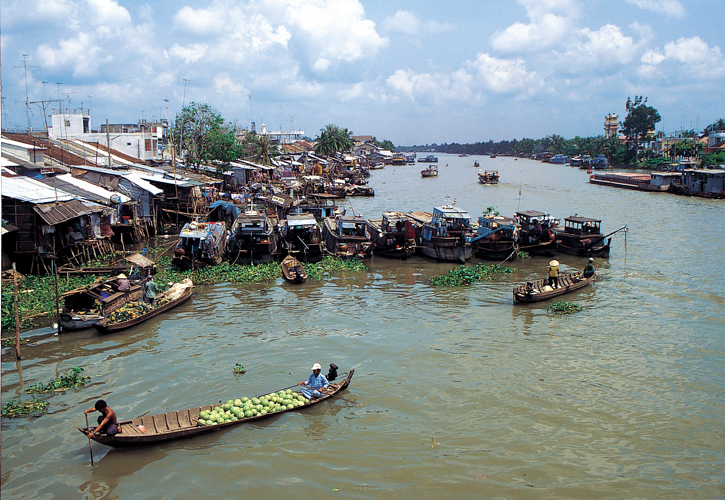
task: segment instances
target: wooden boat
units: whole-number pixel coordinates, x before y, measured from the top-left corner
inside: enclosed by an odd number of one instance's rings
[[[326,250],[329,254],[345,258],[357,257],[366,258],[370,257],[372,250],[372,245],[366,221],[362,216],[358,215],[350,216],[338,215],[335,217],[329,217],[325,219],[322,235],[326,246]]]
[[[324,245],[322,241],[321,229],[314,215],[308,212],[290,214],[280,223],[280,243],[277,248],[279,252],[285,251],[289,254],[296,256],[304,262],[317,262],[322,259]]]
[[[473,236],[472,241],[475,255],[483,259],[498,260],[512,260],[517,256],[519,249],[516,240],[516,234],[517,228],[516,224],[512,218],[488,213],[482,216],[479,216],[478,221],[479,226]]]
[[[92,326],[102,333],[109,333],[119,331],[144,322],[181,304],[188,300],[192,295],[193,289],[193,285],[190,279],[186,278],[182,283],[178,283],[164,293],[157,295],[156,300],[156,306],[152,309],[146,312],[141,313],[137,316],[123,321],[113,322],[114,316],[108,315],[99,320],[94,322]],[[113,312],[117,314],[123,310],[120,308]],[[142,306],[138,306],[139,310],[143,310]]]
[[[621,230],[626,230],[626,225],[607,235],[601,235],[601,220],[576,216],[571,216],[564,219],[564,229],[558,228],[554,229],[557,243],[557,252],[567,254],[588,257],[592,257],[609,258],[611,238],[606,238]]]
[[[548,278],[541,279],[522,285],[515,286],[513,289],[513,300],[514,304],[536,302],[545,300],[575,291],[586,286],[594,280],[596,274],[586,278],[580,271],[576,273],[564,273],[559,275],[558,280],[559,287],[552,289],[548,284]]]
[[[90,438],[97,442],[109,446],[122,448],[149,445],[223,430],[236,425],[252,422],[291,411],[301,410],[335,397],[339,393],[348,388],[355,369],[351,369],[345,378],[338,382],[334,382],[330,384],[331,389],[322,397],[307,401],[304,405],[278,411],[243,418],[225,423],[201,426],[198,421],[200,412],[204,410],[210,410],[223,404],[218,403],[153,415],[149,415],[119,422],[120,432],[113,436],[109,436],[104,433]],[[88,428],[76,427],[82,433],[87,436]],[[261,397],[272,392],[258,396]]]
[[[426,157],[417,159],[418,162],[429,163],[436,163],[438,162],[438,158],[433,155],[427,155]]]
[[[557,228],[560,220],[552,218],[547,213],[532,210],[516,212],[515,218],[520,226],[517,241],[520,251],[535,255],[553,257],[556,253],[556,246],[555,235],[552,229]]]
[[[478,174],[478,179],[481,184],[499,184],[499,175],[497,170],[487,170],[482,172],[480,170]]]
[[[302,283],[307,280],[307,274],[301,263],[293,256],[289,255],[281,262],[283,276],[288,282],[297,284]]]
[[[422,255],[440,260],[465,262],[472,256],[473,250],[471,241],[472,237],[472,230],[470,226],[470,215],[465,211],[451,205],[446,205],[439,207],[435,207],[432,214],[425,218],[421,217],[421,212],[405,214],[410,218],[420,223],[419,235],[417,234],[416,250]]]
[[[114,277],[106,280],[99,280],[87,286],[66,292],[61,297],[63,301],[63,307],[60,317],[60,325],[63,331],[70,331],[93,327],[94,323],[99,321],[112,312],[122,307],[127,303],[140,300],[143,293],[142,287],[137,281],[129,280],[132,288],[127,292],[118,291],[118,278]]]
[[[174,251],[174,256],[172,262],[173,266],[182,271],[204,267],[208,265],[215,265],[220,263],[224,257],[228,231],[224,222],[191,222],[184,225],[179,235],[179,241]]]
[[[367,222],[373,246],[373,251],[374,255],[380,255],[391,258],[404,259],[414,254],[416,249],[416,239],[415,222],[404,214],[396,212],[389,211],[382,214],[382,219],[368,219]]]
[[[277,249],[277,239],[274,233],[274,226],[265,210],[249,210],[240,214],[233,223],[226,249],[227,257],[230,263],[243,264],[256,264],[270,262],[274,260]]]
[[[433,177],[437,177],[438,175],[438,169],[436,165],[430,165],[429,167],[421,171],[421,176],[425,178]]]

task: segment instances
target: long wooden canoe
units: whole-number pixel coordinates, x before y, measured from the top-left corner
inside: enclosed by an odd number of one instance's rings
[[[294,256],[289,255],[281,262],[283,276],[288,282],[297,284],[302,283],[307,280],[307,273],[302,265]]]
[[[548,278],[545,278],[530,282],[531,286],[527,284],[513,287],[513,300],[514,304],[535,302],[545,300],[577,290],[586,286],[594,280],[595,274],[587,278],[580,272],[575,273],[564,273],[559,275],[558,282],[558,287],[553,289],[548,284]]]
[[[140,417],[131,420],[119,421],[120,432],[113,436],[103,434],[90,438],[95,441],[108,446],[117,447],[135,447],[199,435],[222,430],[232,426],[259,420],[286,412],[307,408],[335,396],[348,387],[355,370],[351,369],[344,379],[330,384],[330,389],[320,398],[308,400],[304,405],[265,414],[261,414],[225,423],[202,426],[198,425],[199,413],[204,410],[211,410],[222,403],[218,403],[182,410]],[[85,436],[89,429],[76,426]],[[278,391],[273,391],[260,396]]]
[[[109,333],[119,331],[125,329],[143,322],[169,310],[185,302],[192,296],[193,290],[193,286],[188,286],[180,296],[164,304],[154,308],[149,311],[134,318],[128,320],[115,323],[109,323],[109,318],[105,317],[92,324],[100,333]],[[157,296],[156,301],[161,300],[168,291]]]

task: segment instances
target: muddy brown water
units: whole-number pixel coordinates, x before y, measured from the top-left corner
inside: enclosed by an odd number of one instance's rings
[[[24,359],[18,364],[11,348],[2,350],[2,400],[22,396],[22,386],[49,380],[77,365],[92,377],[89,387],[51,397],[49,414],[33,419],[2,419],[2,498],[13,498],[263,498],[685,498],[723,498],[725,494],[725,375],[723,267],[722,263],[724,202],[590,186],[585,171],[527,160],[440,155],[438,178],[421,179],[420,164],[374,171],[370,181],[377,196],[340,204],[375,219],[385,210],[430,210],[448,197],[476,217],[490,205],[508,216],[517,210],[542,210],[560,218],[573,214],[602,218],[604,233],[626,224],[630,231],[615,234],[609,260],[597,259],[599,278],[595,284],[563,299],[583,305],[584,311],[564,317],[546,311],[546,303],[512,306],[511,287],[545,272],[549,258],[533,258],[512,263],[517,272],[462,288],[435,288],[428,281],[456,265],[416,257],[403,262],[374,257],[367,272],[341,273],[295,287],[280,279],[265,284],[199,286],[190,302],[135,328],[105,336],[90,330],[56,336],[48,328],[29,332],[32,342],[22,347]],[[271,391],[305,379],[313,362],[357,368],[345,398],[360,404],[337,400],[208,435],[139,449],[119,450],[93,444],[95,467],[91,467],[87,440],[73,426],[86,424],[82,412],[101,396],[125,419]],[[499,169],[499,186],[479,185],[474,160],[484,169]],[[585,259],[560,255],[562,269],[582,269]],[[236,362],[245,365],[246,375],[233,374]]]

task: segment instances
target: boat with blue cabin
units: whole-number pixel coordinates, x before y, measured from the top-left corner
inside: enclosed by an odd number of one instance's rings
[[[471,217],[468,212],[452,205],[446,205],[439,207],[434,207],[432,215],[419,212],[410,212],[405,215],[421,223],[416,249],[422,255],[440,260],[466,262],[473,255],[473,249],[471,241],[472,231],[470,224]]]

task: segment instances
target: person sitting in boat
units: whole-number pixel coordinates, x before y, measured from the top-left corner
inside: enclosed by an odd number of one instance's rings
[[[122,273],[117,276],[118,280],[118,291],[121,292],[126,292],[130,291],[130,282],[126,275]]]
[[[559,264],[559,262],[555,260],[552,260],[549,267],[548,274],[549,285],[553,288],[558,288]]]
[[[308,399],[313,399],[322,397],[325,390],[329,387],[329,383],[326,377],[321,374],[321,366],[319,363],[315,363],[311,368],[312,372],[306,382],[299,382],[298,385],[302,386],[304,385],[309,386],[301,390],[302,394]]]
[[[593,258],[589,258],[589,260],[583,271],[584,277],[588,278],[594,275],[595,273],[594,265],[593,264],[594,260]]]
[[[533,294],[534,290],[533,287],[533,283],[530,281],[529,280],[526,284],[525,291],[526,296],[529,297]]]
[[[89,438],[96,436],[104,432],[109,436],[113,436],[119,432],[119,428],[115,411],[108,407],[104,400],[98,400],[93,408],[84,410],[84,415],[98,410],[101,414],[97,419],[98,427],[88,430],[87,434]]]

